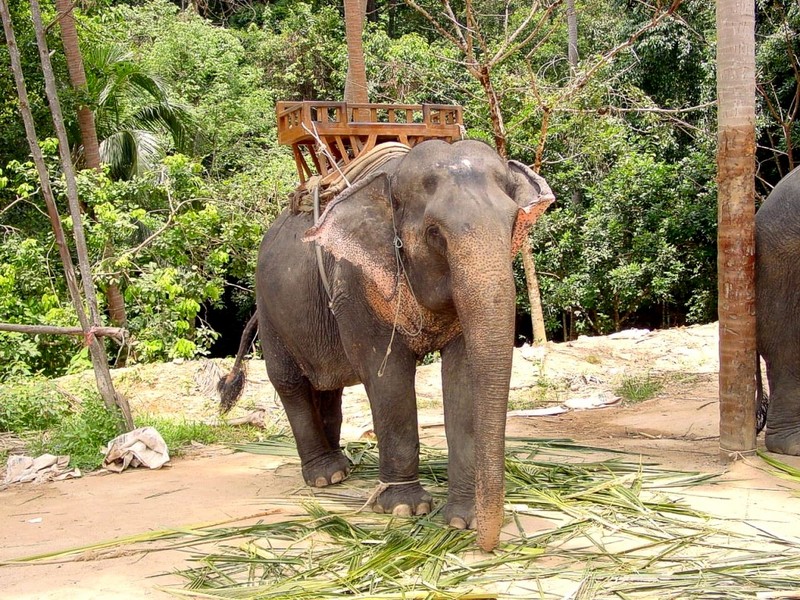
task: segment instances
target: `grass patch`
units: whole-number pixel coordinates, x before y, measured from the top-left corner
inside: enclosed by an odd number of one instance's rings
[[[151,426],[155,428],[162,436],[169,449],[170,456],[181,456],[191,447],[193,442],[205,445],[216,444],[236,444],[257,441],[266,435],[264,431],[253,426],[232,426],[224,424],[216,425],[182,419],[167,418],[154,415],[144,415],[136,418],[137,427]]]
[[[536,382],[536,385],[527,389],[517,390],[511,390],[509,394],[508,410],[526,410],[540,407],[547,404],[559,402],[561,400],[558,385],[544,375],[540,375]]]
[[[628,403],[639,403],[650,399],[656,396],[664,387],[664,378],[651,375],[633,375],[635,376],[624,377],[620,383],[614,390],[615,394],[619,396]]]
[[[102,450],[110,440],[118,435],[116,414],[109,412],[90,382],[79,379],[71,380],[68,384],[61,380],[59,384],[47,379],[30,379],[23,382],[11,382],[0,386],[0,432],[11,432],[24,441],[25,452],[34,457],[45,453],[70,456],[70,466],[89,471],[100,468],[103,458]],[[147,415],[135,417],[137,426],[154,426],[165,440],[171,456],[179,456],[186,453],[192,442],[204,444],[232,444],[256,441],[276,432],[249,426],[212,425],[201,422]],[[8,451],[3,448],[0,459],[4,465],[8,456]],[[138,377],[135,371],[129,371],[127,377]]]

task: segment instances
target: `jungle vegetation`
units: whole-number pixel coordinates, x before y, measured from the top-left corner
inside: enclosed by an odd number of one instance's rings
[[[699,0],[666,3],[659,0],[499,1],[369,0],[364,43],[370,102],[462,104],[469,137],[505,144],[508,156],[535,166],[547,178],[558,200],[531,233],[549,339],[562,340],[635,326],[660,327],[707,322],[716,319],[715,40],[713,3]],[[74,158],[82,165],[78,106],[89,106],[95,116],[103,170],[82,170],[79,182],[97,287],[120,289],[133,342],[128,361],[152,361],[232,352],[242,324],[251,313],[255,256],[263,231],[285,206],[298,178],[290,152],[276,142],[275,102],[282,99],[342,99],[347,63],[342,0],[86,0],[77,2],[76,16],[87,85],[80,93],[72,90],[57,26],[47,28]],[[0,323],[76,325],[22,126],[5,43],[0,55]],[[800,5],[794,0],[757,0],[758,160],[757,191],[761,199],[798,161],[800,90]],[[55,375],[89,366],[85,348],[76,339],[0,333],[0,380],[35,373]],[[39,138],[63,202],[64,187],[26,0],[10,3]],[[517,266],[519,315],[529,311],[521,264]],[[574,4],[578,28],[568,28],[567,12]],[[46,0],[41,7],[52,24],[56,9]],[[577,53],[568,53],[570,29]],[[470,22],[470,36],[455,24]]]

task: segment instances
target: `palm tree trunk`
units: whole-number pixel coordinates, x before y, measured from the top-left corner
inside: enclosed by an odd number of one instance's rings
[[[73,12],[73,4],[71,0],[55,0],[67,66],[72,86],[80,97],[86,95],[87,83]],[[78,108],[78,120],[83,148],[84,164],[86,168],[99,170],[101,166],[98,138],[92,109],[82,102]],[[106,285],[105,293],[109,318],[114,326],[124,328],[128,324],[124,298],[118,284],[112,282]],[[113,256],[114,250],[110,242],[106,242],[103,252],[103,259]],[[125,366],[127,352],[122,352],[118,360],[118,366]]]
[[[720,449],[723,460],[754,452],[756,427],[754,360],[756,354],[754,273],[755,265],[754,216],[755,96],[754,3],[750,0],[717,0],[718,146],[718,220],[719,328],[720,365],[719,382],[720,406]]]
[[[82,96],[86,93],[87,82],[78,40],[77,30],[73,12],[73,2],[69,0],[55,0],[55,1],[67,66],[72,86],[79,95],[79,99],[83,100]],[[78,109],[78,118],[83,148],[84,163],[87,168],[99,169],[101,165],[98,141],[94,119],[94,115],[90,107],[80,102]]]
[[[345,102],[350,103],[364,104],[368,103],[368,93],[365,62],[362,43],[363,27],[366,11],[366,0],[344,0],[344,8],[348,62],[348,66],[344,94]],[[368,118],[368,112],[364,116],[362,111],[356,116],[359,120]]]

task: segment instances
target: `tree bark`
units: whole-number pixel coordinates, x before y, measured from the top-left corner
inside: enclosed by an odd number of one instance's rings
[[[64,49],[67,67],[72,87],[76,90],[79,99],[78,114],[78,120],[83,148],[84,162],[87,168],[100,169],[101,162],[94,118],[94,114],[90,106],[86,105],[87,81],[78,40],[76,24],[73,13],[73,0],[55,0],[58,21],[60,26],[62,43]]]
[[[81,101],[77,114],[83,148],[83,157],[86,168],[100,170],[101,162],[93,110],[84,103],[87,92],[87,82],[73,12],[73,0],[55,0],[64,51],[71,84]],[[118,284],[111,282],[104,287],[109,317],[114,326],[124,328],[128,324],[124,298]],[[114,251],[111,243],[107,241],[103,253],[103,259],[113,256]],[[120,353],[119,366],[125,366],[127,352]]]
[[[346,103],[368,104],[368,93],[365,62],[363,50],[363,28],[366,9],[366,0],[344,0],[344,8],[348,62],[348,66],[344,94],[344,98]],[[368,118],[369,114],[367,111],[360,111],[354,117],[360,120]]]
[[[477,78],[484,90],[488,102],[496,149],[498,153],[502,158],[506,159],[508,155],[506,133],[503,117],[499,101],[491,79],[490,70],[487,65],[481,65],[477,72]]]
[[[540,292],[533,254],[530,247],[530,244],[526,242],[521,250],[529,300],[531,305],[531,312],[533,343],[535,345],[546,343],[546,333],[543,316],[543,311]]]
[[[579,60],[578,49],[578,39],[577,16],[575,8],[575,0],[566,0],[567,7],[566,12],[568,27],[568,59],[569,63],[573,68],[577,66]]]
[[[754,269],[755,264],[754,218],[755,122],[755,71],[754,4],[747,0],[718,0],[716,13],[718,38],[717,50],[718,132],[718,219],[719,335],[720,453],[725,461],[743,454],[754,454],[756,443],[756,423],[754,358],[756,354]]]

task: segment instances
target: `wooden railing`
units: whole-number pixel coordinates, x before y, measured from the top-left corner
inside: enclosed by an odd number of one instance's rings
[[[426,139],[441,139],[451,142],[462,137],[463,121],[461,106],[432,104],[414,105],[392,104],[349,104],[342,102],[302,101],[302,102],[277,102],[278,138],[280,143],[292,146],[302,186],[308,178],[316,174],[326,177],[332,174],[338,165],[344,165],[373,148],[376,144],[388,141],[396,141],[412,146]]]

